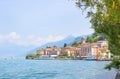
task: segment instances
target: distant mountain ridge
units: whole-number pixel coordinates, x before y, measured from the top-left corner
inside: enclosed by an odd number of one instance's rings
[[[62,40],[54,42],[47,43],[39,47],[44,48],[48,47],[46,46],[50,47],[54,46],[63,47],[64,43],[65,43],[69,44],[75,40],[75,37],[73,36],[69,36],[67,37]]]
[[[53,47],[51,46],[63,47],[65,42],[67,44],[67,46],[71,46],[73,43],[74,42],[80,42],[82,39],[83,36],[86,40],[87,36],[91,36],[89,35],[84,35],[75,37],[71,35],[69,36],[68,36],[62,40],[54,42],[47,43],[43,45],[41,45],[41,46],[36,48],[29,51],[28,53],[36,53],[36,50],[40,48]]]

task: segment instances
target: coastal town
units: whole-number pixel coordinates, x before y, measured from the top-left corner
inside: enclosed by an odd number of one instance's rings
[[[108,41],[104,39],[100,40],[96,41],[98,42],[90,43],[86,42],[85,38],[83,37],[81,42],[82,43],[76,46],[65,46],[64,48],[60,48],[56,46],[43,48],[39,48],[37,51],[36,55],[38,55],[38,57],[33,59],[42,59],[40,60],[47,59],[67,59],[65,60],[70,59],[79,59],[94,60],[99,60],[97,61],[101,60],[105,61],[113,59],[111,57],[110,49],[109,51],[108,46]],[[32,59],[34,58],[29,58],[29,57],[26,59]]]
[[[120,79],[120,0],[0,0],[0,58],[0,79]]]

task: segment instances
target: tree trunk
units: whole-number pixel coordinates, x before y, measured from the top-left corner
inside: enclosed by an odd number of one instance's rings
[[[115,79],[120,79],[120,70],[119,70],[116,75]]]

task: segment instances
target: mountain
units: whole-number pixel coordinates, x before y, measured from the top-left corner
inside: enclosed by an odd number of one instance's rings
[[[46,46],[50,47],[54,46],[63,47],[65,42],[67,44],[68,44],[74,41],[75,37],[73,36],[69,36],[67,37],[62,40],[54,42],[47,43],[39,47],[44,48],[48,47]]]
[[[26,46],[18,45],[10,43],[5,43],[2,45],[0,45],[0,58],[3,57],[9,57],[7,56],[11,57],[12,56],[13,57],[14,56],[18,57],[16,56],[24,57],[28,54],[35,54],[37,49],[42,48],[50,47],[54,46],[63,47],[65,42],[67,45],[67,46],[71,46],[73,42],[77,42],[81,41],[82,36],[75,37],[70,35],[71,36],[68,36],[62,40],[54,42],[50,42],[45,44],[41,46],[39,46],[35,48],[33,47],[35,46]]]
[[[53,46],[63,47],[65,42],[67,45],[71,45],[69,44],[75,40],[75,37],[70,35],[71,36],[68,36],[62,40],[54,42],[47,43],[38,47],[31,50],[27,52],[29,54],[30,53],[34,54],[32,53],[36,53],[36,50],[40,48],[52,47]]]
[[[68,36],[62,40],[54,42],[47,43],[41,46],[36,48],[29,51],[28,54],[31,53],[36,53],[36,50],[40,48],[53,47],[51,46],[63,47],[65,42],[67,45],[67,46],[71,46],[73,42],[77,42],[81,41],[81,40],[83,36],[80,36],[76,37],[69,35],[71,36]],[[87,36],[88,35],[84,36],[86,39]]]

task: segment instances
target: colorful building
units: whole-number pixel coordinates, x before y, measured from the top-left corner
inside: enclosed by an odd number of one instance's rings
[[[110,51],[108,49],[108,41],[104,40],[99,40],[98,42],[94,43],[86,43],[84,38],[82,38],[82,44],[78,47],[80,48],[79,52],[79,56],[82,58],[88,58],[100,60],[109,60],[111,56],[110,55]]]
[[[82,40],[82,44],[78,45],[80,46],[75,47],[69,46],[70,47],[60,48],[56,47],[56,46],[48,48],[43,49],[39,49],[37,50],[37,54],[39,54],[43,56],[54,57],[56,57],[60,55],[63,56],[69,56],[67,57],[73,56],[78,59],[85,58],[87,58],[99,60],[109,60],[111,59],[111,55],[109,50],[108,49],[108,41],[104,40],[99,40],[98,42],[92,43],[86,43],[85,39],[83,37]]]
[[[55,47],[56,46],[48,48],[43,49],[42,47],[42,49],[38,49],[37,52],[37,54],[41,54],[43,56],[54,57],[58,57],[56,56],[60,55],[61,51],[61,48]]]

